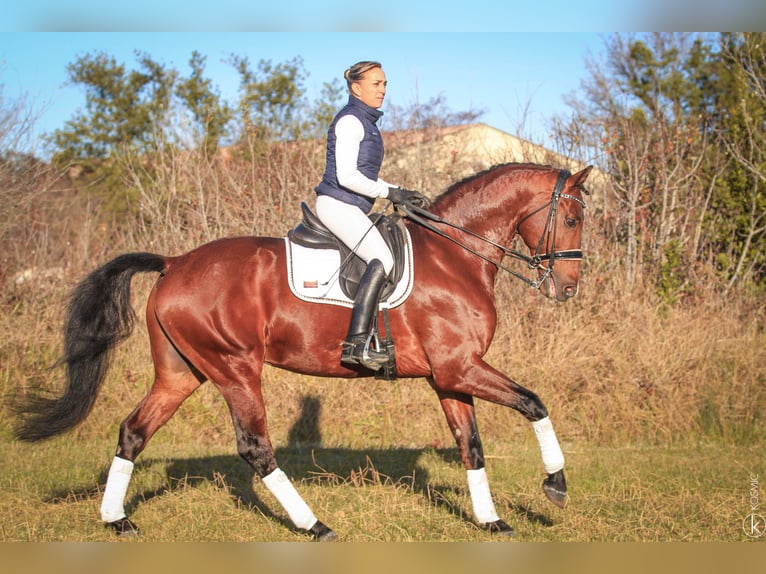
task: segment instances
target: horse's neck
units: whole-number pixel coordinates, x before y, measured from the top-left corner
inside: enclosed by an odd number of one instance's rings
[[[519,198],[520,192],[508,186],[501,194],[468,193],[453,201],[446,201],[444,205],[437,205],[436,209],[439,215],[445,220],[456,226],[462,227],[501,245],[507,245],[513,238],[516,226],[520,218],[519,211]]]

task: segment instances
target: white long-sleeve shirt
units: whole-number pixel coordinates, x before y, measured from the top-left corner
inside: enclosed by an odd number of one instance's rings
[[[339,184],[352,191],[368,197],[375,198],[380,197],[385,199],[388,195],[388,187],[397,187],[381,179],[373,180],[368,178],[358,170],[357,166],[360,144],[364,137],[364,129],[360,120],[352,114],[347,114],[338,120],[335,126],[336,145],[335,150],[336,173]]]

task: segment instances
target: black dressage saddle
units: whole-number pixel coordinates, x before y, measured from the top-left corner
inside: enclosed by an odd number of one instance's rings
[[[294,243],[308,248],[319,249],[333,249],[339,251],[341,260],[339,278],[341,289],[348,298],[354,300],[360,279],[366,268],[366,263],[330,231],[311,210],[306,203],[302,201],[301,206],[303,219],[297,226],[288,232],[288,238]],[[373,213],[369,215],[371,222],[379,231],[392,253],[395,263],[381,296],[381,301],[386,301],[392,293],[402,276],[404,269],[404,251],[406,247],[406,236],[404,232],[404,224],[398,214],[387,215],[380,213]]]

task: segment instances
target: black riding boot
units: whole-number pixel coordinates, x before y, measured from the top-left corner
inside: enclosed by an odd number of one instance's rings
[[[380,295],[387,281],[387,275],[381,262],[374,258],[368,265],[360,281],[356,295],[347,337],[343,344],[341,362],[348,364],[360,364],[375,371],[388,361],[388,354],[370,348],[364,349],[371,332],[373,319],[376,314]]]

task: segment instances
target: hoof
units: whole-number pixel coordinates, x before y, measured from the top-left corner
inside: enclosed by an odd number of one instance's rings
[[[104,524],[108,528],[112,528],[119,537],[134,537],[140,534],[139,528],[131,521],[126,517],[120,518],[122,519]]]
[[[515,532],[512,527],[502,520],[498,520],[490,523],[485,523],[483,526],[489,533],[509,537],[515,536]]]
[[[565,508],[567,501],[567,488],[563,470],[560,470],[554,473],[549,474],[543,482],[542,487],[543,491],[550,502],[560,508]]]
[[[331,529],[318,520],[312,527],[309,531],[313,539],[313,540],[321,542],[330,542],[338,540],[338,535]]]

